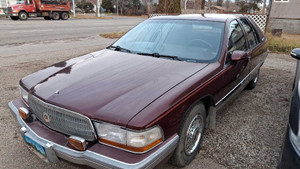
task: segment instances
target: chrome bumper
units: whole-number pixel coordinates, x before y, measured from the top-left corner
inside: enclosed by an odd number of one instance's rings
[[[18,13],[7,13],[7,16],[18,16]]]
[[[57,144],[41,137],[34,132],[23,120],[19,115],[17,107],[11,101],[8,105],[13,114],[16,118],[21,127],[20,132],[23,138],[25,135],[29,137],[36,142],[45,148],[45,151],[49,162],[56,162],[60,159],[63,159],[79,165],[85,165],[96,168],[102,167],[107,168],[131,168],[129,169],[138,168],[152,168],[158,164],[174,151],[177,145],[179,139],[179,135],[176,135],[164,145],[158,149],[146,158],[137,163],[126,163],[88,150],[84,151],[77,151]]]

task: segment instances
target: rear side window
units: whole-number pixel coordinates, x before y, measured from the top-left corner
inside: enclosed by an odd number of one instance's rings
[[[229,34],[228,48],[228,52],[232,52],[236,50],[240,50],[244,51],[247,50],[246,40],[243,32],[241,27],[237,21],[235,20],[230,23]]]
[[[247,35],[249,44],[251,49],[254,47],[258,44],[258,40],[257,35],[254,29],[253,28],[252,24],[251,26],[250,23],[245,19],[240,19],[241,22],[244,28]]]

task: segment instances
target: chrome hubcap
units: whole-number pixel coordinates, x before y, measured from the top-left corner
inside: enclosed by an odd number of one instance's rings
[[[258,79],[258,76],[256,76],[254,80],[254,83],[257,83]]]
[[[21,14],[21,18],[24,19],[26,18],[26,15],[25,14]]]
[[[189,155],[193,153],[200,141],[202,135],[203,127],[203,121],[202,123],[203,118],[199,115],[196,115],[191,122],[189,126],[186,134],[185,145],[185,153]]]

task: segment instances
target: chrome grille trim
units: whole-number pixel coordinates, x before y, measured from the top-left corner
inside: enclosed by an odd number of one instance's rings
[[[83,115],[63,108],[53,105],[47,103],[43,101],[35,96],[31,95],[29,95],[28,99],[29,105],[31,112],[35,114],[38,120],[48,127],[59,132],[69,135],[81,137],[89,141],[95,141],[96,137],[95,130],[90,119],[87,117]],[[49,117],[51,121],[47,122],[46,121],[43,116],[45,112]]]
[[[6,9],[8,10],[6,11],[11,13],[12,12],[12,8],[10,7],[9,7]]]

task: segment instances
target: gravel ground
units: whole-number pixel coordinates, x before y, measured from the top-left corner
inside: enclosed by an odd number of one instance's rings
[[[196,159],[187,168],[222,168],[275,168],[283,139],[285,128],[287,123],[289,103],[296,61],[286,55],[270,54],[261,70],[258,86],[253,91],[244,91],[230,104],[217,115],[217,128],[214,130],[206,130],[205,135],[200,152]],[[0,164],[0,168],[75,168],[75,166],[63,163],[48,165],[38,159],[35,155],[31,155],[25,147],[19,134],[19,129],[18,125],[11,115],[7,106],[8,102],[19,95],[18,88],[18,80],[22,77],[58,61],[73,57],[73,56],[48,58],[41,60],[37,57],[36,61],[21,61],[17,63],[5,65],[1,65],[0,70],[1,74],[0,87],[0,92],[2,95],[0,102],[0,133],[2,137],[0,139]],[[163,168],[176,168],[167,163]]]
[[[292,84],[296,66],[296,61],[287,55],[275,54],[269,54],[267,59],[260,72],[260,79],[256,88],[250,91],[244,91],[231,103],[217,114],[217,128],[214,130],[206,130],[200,152],[196,159],[186,168],[190,169],[231,168],[274,168],[276,167],[287,123]],[[97,36],[85,38],[79,38],[71,40],[55,40],[48,42],[42,42],[27,44],[0,46],[0,137],[0,169],[31,168],[78,168],[65,162],[60,162],[56,164],[46,164],[28,150],[19,134],[19,127],[16,121],[11,114],[7,106],[8,102],[19,96],[18,85],[19,79],[31,73],[57,62],[99,50],[112,43],[115,40],[106,40]],[[175,169],[172,165],[166,164],[160,168]]]
[[[196,168],[202,165],[199,161],[203,158],[207,158],[212,160],[219,165],[227,168],[276,168],[288,121],[289,105],[293,80],[296,66],[296,60],[287,55],[277,54],[269,54],[260,72],[260,79],[255,89],[251,90],[245,90],[231,103],[217,114],[217,128],[214,130],[206,130],[203,140],[201,149],[197,159],[193,161],[191,166],[185,168]],[[175,168],[170,166],[168,168]]]

